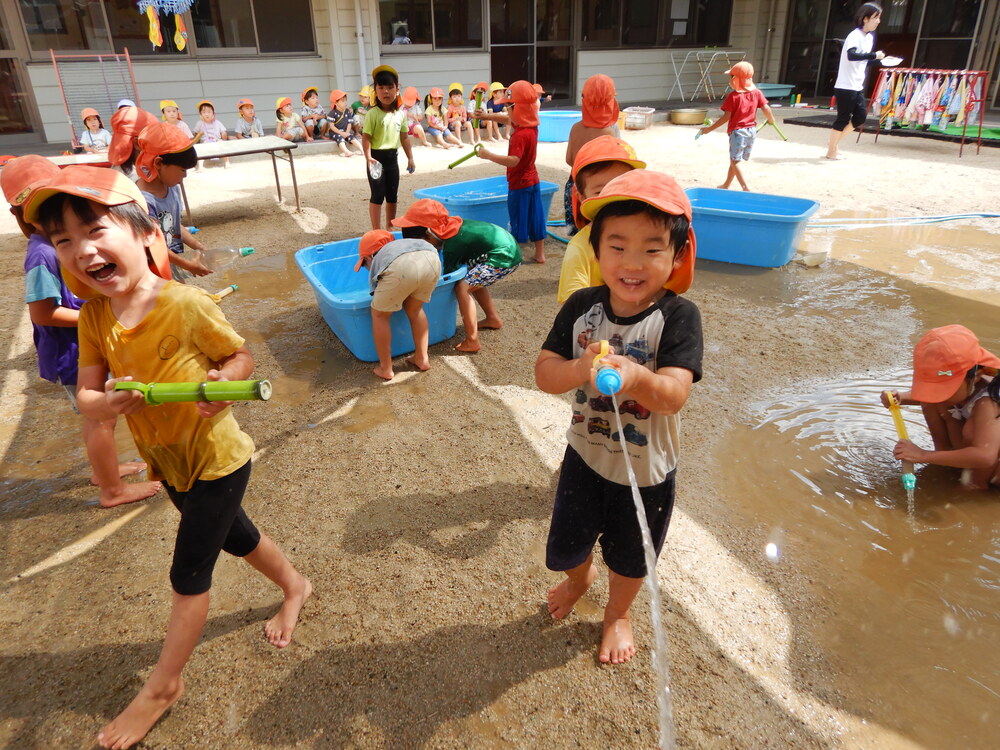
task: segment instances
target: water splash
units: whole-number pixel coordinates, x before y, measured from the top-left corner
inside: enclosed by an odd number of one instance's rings
[[[656,555],[646,517],[645,510],[632,467],[627,447],[624,439],[625,433],[621,420],[616,395],[611,395],[616,424],[621,441],[627,472],[630,481],[633,499],[641,532],[647,573],[644,580],[650,597],[651,616],[654,635],[653,663],[657,681],[657,703],[659,714],[659,746],[661,750],[674,750],[676,744],[672,714],[672,705],[669,682],[669,665],[666,649],[666,638],[661,616],[661,597],[656,568]]]

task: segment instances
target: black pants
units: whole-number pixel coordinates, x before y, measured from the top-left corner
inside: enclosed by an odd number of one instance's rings
[[[368,177],[371,193],[370,203],[380,205],[384,202],[393,204],[397,203],[399,181],[400,177],[397,149],[371,149],[371,156],[382,164],[382,174],[378,180],[373,180],[369,172]]]
[[[181,513],[170,572],[170,581],[175,592],[184,595],[199,595],[210,589],[215,564],[221,551],[243,558],[255,550],[260,540],[260,533],[241,507],[241,502],[251,474],[251,460],[243,466],[225,477],[214,480],[197,480],[187,492],[180,492],[164,482],[171,500]]]
[[[865,122],[867,115],[867,101],[862,90],[858,91],[842,89],[834,89],[837,108],[837,116],[832,127],[834,130],[843,131],[849,122],[857,129]]]

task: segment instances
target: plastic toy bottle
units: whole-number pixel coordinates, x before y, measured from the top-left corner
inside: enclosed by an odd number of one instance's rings
[[[223,247],[219,248],[210,248],[203,253],[205,264],[215,272],[230,265],[240,258],[244,258],[254,253],[255,249],[252,247],[234,248],[230,247]]]
[[[164,403],[226,401],[241,400],[268,400],[272,392],[271,383],[266,380],[246,380],[242,381],[209,381],[198,383],[153,383],[147,384],[134,381],[123,381],[115,384],[115,390],[136,390],[142,393],[147,405],[156,406]]]
[[[605,395],[613,395],[618,393],[622,386],[622,377],[618,370],[609,364],[601,364],[601,360],[609,353],[610,349],[609,344],[607,340],[601,340],[601,353],[594,359],[593,366],[597,371],[595,378],[595,383],[598,390]]]
[[[383,168],[381,162],[375,161],[374,163],[370,163],[368,171],[370,176],[373,181],[378,181],[382,178]]]

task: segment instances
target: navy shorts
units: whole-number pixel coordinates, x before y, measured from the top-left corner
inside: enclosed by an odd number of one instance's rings
[[[603,560],[609,569],[624,577],[641,578],[647,574],[640,529],[630,486],[611,482],[593,471],[572,447],[567,446],[559,479],[546,549],[546,566],[552,571],[566,571],[585,563],[596,542],[600,541]],[[676,469],[670,472],[662,484],[639,488],[657,557],[664,543],[674,503]]]
[[[541,240],[546,238],[546,223],[547,219],[543,209],[539,184],[527,187],[508,191],[508,209],[512,233],[518,243]]]
[[[251,474],[251,460],[243,466],[225,477],[214,480],[197,480],[187,492],[180,492],[163,482],[172,502],[181,514],[170,572],[170,579],[174,592],[183,595],[197,595],[209,591],[215,564],[221,551],[243,558],[255,550],[260,540],[260,533],[240,505]]]

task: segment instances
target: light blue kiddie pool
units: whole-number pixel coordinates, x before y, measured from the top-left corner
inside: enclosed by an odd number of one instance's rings
[[[696,187],[684,190],[692,204],[693,225],[696,236],[697,258],[764,267],[779,267],[789,262],[794,255],[808,220],[819,208],[819,202],[807,199],[713,188]]]
[[[370,309],[371,298],[368,285],[369,274],[365,267],[355,273],[354,267],[358,259],[359,237],[300,249],[295,253],[295,260],[312,287],[323,318],[333,332],[355,357],[364,362],[377,362],[378,358],[373,339]],[[454,285],[465,276],[467,269],[465,265],[441,278],[429,302],[423,306],[429,322],[429,343],[433,345],[452,337],[456,329],[457,302],[454,293]],[[413,352],[415,348],[409,321],[401,309],[391,315],[392,357]]]
[[[416,199],[428,198],[436,200],[443,204],[450,214],[468,219],[490,222],[509,230],[509,216],[507,206],[508,187],[506,177],[501,175],[492,177],[418,189],[413,192]],[[554,183],[542,181],[540,186],[544,215],[548,216],[552,197],[561,187]]]
[[[573,125],[582,120],[582,112],[575,110],[544,110],[539,112],[538,140],[542,142],[565,142],[569,140],[569,134]]]

